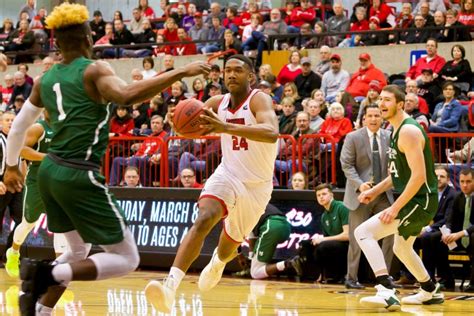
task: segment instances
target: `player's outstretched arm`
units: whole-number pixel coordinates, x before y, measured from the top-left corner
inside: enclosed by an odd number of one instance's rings
[[[427,179],[425,163],[425,159],[423,151],[425,144],[425,140],[421,131],[415,125],[404,125],[400,131],[400,134],[398,142],[398,146],[403,153],[405,154],[411,173],[410,177],[405,189],[397,199],[392,206],[395,209],[399,210],[407,204],[416,194],[424,183],[426,183]]]
[[[225,133],[246,138],[258,142],[275,143],[278,138],[278,122],[272,106],[272,102],[270,97],[263,93],[258,93],[253,96],[250,103],[250,108],[256,117],[257,125],[248,126],[224,122],[219,119],[215,112],[210,110],[210,108],[216,110],[214,100],[211,107],[207,102],[205,110],[206,114],[201,117],[208,123],[202,125],[202,128],[208,129],[208,133],[214,132],[217,133]]]
[[[25,141],[27,129],[36,122],[43,110],[41,102],[39,90],[40,90],[39,79],[34,85],[30,96],[23,106],[20,112],[13,122],[12,126],[7,139],[6,158],[6,163],[7,165],[4,177],[4,183],[10,192],[18,192],[22,191],[24,178],[19,168],[18,163],[19,157]]]
[[[32,147],[39,142],[38,141],[41,137],[44,132],[44,129],[42,125],[38,123],[36,123],[29,128],[27,132],[25,143],[20,155],[24,159],[31,161],[42,161],[47,154],[36,151]]]
[[[123,105],[127,105],[145,101],[153,97],[176,81],[180,80],[185,77],[195,76],[209,73],[210,69],[210,65],[201,61],[197,61],[180,68],[167,72],[152,78],[128,84],[123,80],[117,76],[111,66],[107,63],[102,61],[98,61],[87,68],[84,74],[87,92],[92,96],[96,95],[96,99],[103,99],[95,101],[110,102],[108,101]]]

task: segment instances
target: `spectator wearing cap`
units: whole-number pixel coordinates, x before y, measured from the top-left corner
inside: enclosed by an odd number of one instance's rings
[[[221,77],[221,70],[219,65],[215,64],[211,65],[211,70],[208,76],[207,84],[206,85],[204,89],[204,92],[202,100],[204,102],[208,100],[210,96],[210,94],[211,84],[215,83],[219,84],[221,88],[223,87],[224,83],[223,79]],[[228,92],[226,91],[220,90],[224,93]]]
[[[386,45],[388,42],[388,37],[387,33],[382,33],[379,32],[375,33],[367,33],[362,36],[361,40],[365,46]],[[376,16],[372,16],[369,21],[369,30],[372,31],[376,31],[380,30],[380,22],[378,17]]]
[[[419,14],[415,15],[414,22],[414,26],[406,31],[408,32],[403,33],[400,40],[400,44],[423,43],[427,41],[430,36],[430,32],[424,28],[427,27],[426,22],[426,18]]]
[[[438,42],[434,39],[428,39],[426,43],[427,56],[419,58],[414,65],[410,67],[410,68],[406,74],[406,78],[405,81],[412,79],[418,80],[420,76],[423,69],[432,69],[434,78],[435,80],[438,76],[438,74],[446,63],[445,59],[437,54]]]
[[[333,6],[333,11],[335,15],[329,18],[326,23],[327,29],[329,33],[334,32],[345,32],[349,31],[350,27],[350,23],[349,19],[345,16],[344,9],[343,5],[339,2],[335,2]],[[336,43],[342,42],[343,36],[341,35],[337,35],[339,36],[334,36]]]
[[[417,107],[421,113],[428,115],[429,115],[430,112],[427,101],[422,97],[419,94],[419,90],[418,84],[416,80],[410,80],[406,82],[405,89],[406,94],[411,93],[412,93],[418,96],[417,105]],[[429,69],[428,70],[432,72],[432,71],[433,70]]]
[[[359,97],[364,97],[367,95],[369,88],[370,81],[377,80],[380,84],[381,89],[386,85],[386,81],[384,73],[374,65],[371,61],[371,56],[367,53],[363,53],[359,55],[360,68],[352,76],[346,91],[354,98]]]
[[[90,21],[89,24],[91,31],[93,42],[95,43],[101,38],[105,35],[105,29],[106,23],[103,19],[101,11],[97,10],[93,12],[93,20]]]
[[[257,49],[256,68],[258,69],[262,62],[262,51],[268,48],[267,43],[268,36],[275,35],[285,34],[287,30],[287,25],[281,18],[281,12],[277,9],[272,9],[270,16],[270,20],[263,23],[261,31],[254,31],[251,36],[244,42],[243,46],[243,50],[246,55],[249,51]]]
[[[17,116],[21,109],[24,104],[25,100],[24,96],[20,94],[16,96],[14,101],[12,105],[9,105],[11,106],[7,108],[7,111],[14,111]]]
[[[277,81],[281,84],[284,85],[289,82],[293,82],[298,75],[302,72],[301,59],[301,55],[299,51],[291,51],[289,59],[289,63],[281,68],[281,69],[277,77]]]
[[[417,82],[419,89],[417,94],[427,101],[429,109],[429,113],[433,113],[435,107],[438,101],[438,97],[441,93],[441,90],[437,81],[434,80],[433,71],[430,67],[422,70],[421,76]]]
[[[342,62],[341,57],[337,54],[333,54],[330,58],[331,69],[323,74],[321,85],[321,89],[326,97],[327,102],[333,102],[338,92],[343,91],[347,88],[350,78],[349,73],[345,70],[342,69]]]
[[[451,82],[447,82],[443,84],[442,90],[443,90],[444,101],[437,104],[434,110],[432,117],[431,123],[429,128],[429,132],[436,133],[445,133],[458,132],[459,130],[460,118],[463,111],[463,107],[455,97],[456,95],[455,85]]]
[[[300,0],[300,6],[295,8],[291,13],[287,21],[288,27],[288,33],[299,33],[301,26],[306,23],[312,24],[316,17],[316,13],[314,8],[310,1],[311,0]]]
[[[263,92],[267,94],[273,98],[271,89],[271,85],[268,81],[264,80],[260,80],[257,85],[257,88],[261,90]]]
[[[295,79],[295,83],[298,90],[298,93],[302,99],[311,97],[311,92],[315,89],[319,89],[321,86],[321,79],[311,68],[311,57],[304,57],[301,59],[302,71]]]
[[[313,71],[319,76],[322,78],[323,75],[330,69],[331,65],[330,59],[331,55],[331,48],[328,46],[324,45],[320,47],[319,54],[319,62],[313,67]]]
[[[203,23],[203,19],[202,14],[201,12],[196,12],[194,15],[194,25],[190,28],[188,33],[192,40],[195,41],[202,41],[207,39],[208,35],[209,29],[206,24]],[[196,44],[198,52],[199,50],[200,52],[205,45],[205,43],[198,43]]]
[[[209,90],[209,96],[210,98],[215,96],[223,94],[222,93],[222,85],[216,82],[212,82],[210,85]]]
[[[367,107],[372,105],[377,106],[377,102],[381,91],[380,84],[378,81],[374,80],[370,82],[369,86],[369,90],[366,97],[360,104],[359,110],[357,114],[353,109],[353,117],[356,113],[357,115],[355,122],[355,128],[357,129],[363,127],[362,123],[362,119]]]

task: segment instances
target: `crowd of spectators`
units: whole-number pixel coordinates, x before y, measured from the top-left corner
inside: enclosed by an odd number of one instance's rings
[[[280,134],[287,137],[279,140],[279,151],[275,166],[274,186],[298,190],[313,188],[331,179],[331,164],[335,164],[337,177],[344,173],[338,161],[341,148],[348,134],[365,126],[367,109],[373,109],[384,86],[391,82],[398,85],[406,91],[405,111],[416,120],[430,133],[449,133],[473,131],[467,122],[467,103],[474,98],[472,70],[463,45],[453,45],[449,56],[440,56],[437,51],[439,42],[470,41],[474,17],[472,0],[461,0],[460,7],[441,1],[420,2],[414,7],[409,3],[403,3],[401,12],[397,13],[383,1],[358,1],[351,10],[336,2],[327,16],[322,17],[320,4],[302,0],[298,3],[289,0],[283,9],[272,8],[269,1],[243,2],[241,7],[222,8],[218,3],[209,4],[205,1],[170,4],[161,0],[162,17],[157,17],[147,0],[140,0],[132,13],[132,21],[125,22],[120,11],[115,12],[113,22],[105,22],[100,11],[94,12],[90,24],[98,58],[143,57],[141,69],[133,69],[130,75],[134,82],[158,75],[152,56],[163,56],[164,72],[174,69],[174,57],[234,49],[255,59],[256,71],[252,86],[271,96],[278,119]],[[169,122],[169,112],[184,98],[194,98],[204,101],[213,96],[226,93],[221,67],[214,65],[207,78],[195,78],[190,87],[180,80],[147,102],[127,105],[114,104],[110,121],[109,170],[104,170],[109,176],[109,184],[113,186],[135,187],[162,186],[164,169],[170,186],[199,189],[220,162],[221,150],[218,138],[188,140],[180,139]],[[399,43],[425,43],[427,53],[402,74],[388,74],[373,63],[369,48],[358,56],[359,68],[352,74],[345,70],[342,57],[332,52],[330,48],[394,44]],[[37,42],[48,50],[50,33],[44,27],[45,9],[35,10],[34,1],[29,0],[21,10],[18,25],[6,18],[0,31],[0,44],[6,52],[31,49]],[[452,185],[463,190],[457,197],[456,212],[441,210],[439,216],[454,233],[462,231],[459,215],[468,195],[472,195],[472,172],[460,173],[461,167],[474,167],[474,145],[472,137],[453,152],[444,152],[435,158],[437,162],[455,159],[458,163],[441,172],[445,178],[451,176]],[[19,62],[15,74],[6,74],[0,90],[2,103],[0,111],[18,113],[31,92],[33,80],[28,74],[28,64]],[[268,49],[290,49],[288,63],[279,70],[262,63],[262,52]],[[460,235],[443,238],[436,233],[434,247],[432,238],[422,246],[424,253],[444,255],[447,241],[455,240],[462,247]],[[341,235],[341,253],[347,253],[346,221],[334,235]],[[315,63],[302,48],[319,48],[319,60]],[[300,33],[297,37],[280,37],[269,45],[268,36]],[[446,287],[451,287],[452,275],[442,266]],[[54,61],[50,56],[43,59],[43,71],[47,71]],[[356,32],[382,29],[397,28],[385,33]],[[457,27],[449,29],[426,29],[430,26]],[[422,234],[427,234],[440,227],[427,227]],[[336,152],[336,161],[328,158],[332,152]],[[440,140],[437,146],[444,149],[447,145]],[[439,257],[437,262],[445,263],[445,257]],[[385,122],[380,128],[391,130]],[[323,243],[322,237],[312,244]],[[330,205],[320,202],[328,211]],[[435,267],[430,267],[430,273],[434,274]],[[117,48],[112,45],[130,45]],[[22,54],[15,61],[22,61]],[[130,44],[146,44],[134,47]],[[348,35],[341,32],[354,31]]]

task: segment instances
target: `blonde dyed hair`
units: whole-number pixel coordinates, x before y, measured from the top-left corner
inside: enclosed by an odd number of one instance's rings
[[[64,3],[55,7],[51,13],[46,19],[47,28],[52,29],[61,29],[66,28],[70,26],[83,24],[89,20],[89,13],[87,7],[79,4],[74,4]]]

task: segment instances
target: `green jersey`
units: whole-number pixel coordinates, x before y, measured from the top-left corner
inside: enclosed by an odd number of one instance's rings
[[[40,90],[42,103],[49,112],[54,135],[50,145],[49,152],[65,160],[86,161],[99,165],[106,149],[108,141],[108,129],[109,112],[106,105],[97,103],[90,99],[85,90],[83,77],[85,69],[94,61],[81,57],[68,64],[56,64],[42,76]]]
[[[348,225],[349,209],[340,201],[332,200],[329,210],[325,210],[321,217],[321,223],[322,229],[324,236],[334,236],[339,234],[343,232],[343,226]]]
[[[51,141],[53,137],[53,131],[47,122],[43,120],[38,121],[38,122],[43,128],[43,133],[33,148],[34,149],[39,152],[43,153],[47,153]],[[33,161],[29,164],[28,169],[28,177],[36,177],[41,161]]]
[[[399,132],[404,125],[413,125],[420,129],[423,134],[425,141],[423,152],[424,156],[426,173],[426,182],[418,191],[415,196],[430,194],[437,194],[437,179],[434,170],[433,156],[430,147],[430,143],[424,129],[411,117],[404,120],[398,130],[394,134],[391,139],[391,145],[389,151],[389,170],[394,188],[395,192],[400,194],[404,191],[406,186],[409,181],[411,175],[411,171],[406,158],[405,154],[401,152],[398,146]]]

